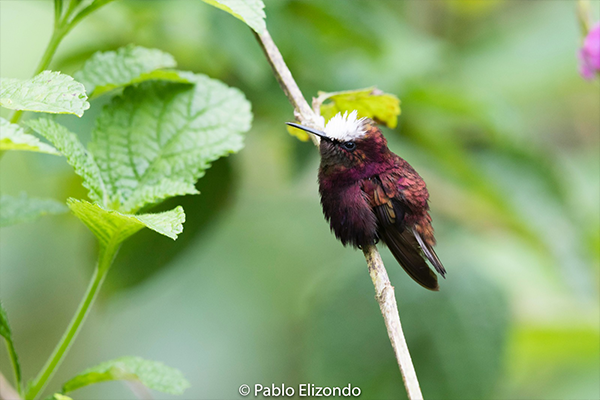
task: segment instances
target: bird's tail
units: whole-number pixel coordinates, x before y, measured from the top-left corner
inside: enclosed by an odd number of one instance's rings
[[[421,236],[414,227],[412,230],[414,236],[417,240],[421,249],[425,255],[441,276],[445,278],[446,273],[445,269],[434,250],[432,246],[428,245],[422,238]]]
[[[417,233],[410,230],[405,230],[400,232],[396,229],[384,229],[380,231],[381,238],[389,248],[396,259],[410,277],[426,289],[438,291],[439,287],[436,275],[428,266],[421,253],[420,238]],[[440,271],[435,263],[432,260],[432,264]],[[431,260],[424,249],[423,253]],[[439,259],[435,256],[440,267]],[[441,269],[445,272],[442,265]]]

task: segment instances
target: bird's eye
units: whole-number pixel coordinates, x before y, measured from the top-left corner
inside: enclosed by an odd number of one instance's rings
[[[356,148],[356,146],[355,142],[351,141],[346,142],[342,143],[342,147],[347,150],[352,151]]]

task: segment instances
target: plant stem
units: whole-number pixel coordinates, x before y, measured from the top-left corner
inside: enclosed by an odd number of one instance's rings
[[[55,30],[52,35],[47,47],[33,75],[37,75],[45,70],[49,65],[56,51],[58,46],[68,31],[68,29],[62,27]]]
[[[70,28],[60,27],[55,27],[54,31],[49,42],[45,51],[33,75],[35,76],[47,69],[56,51],[58,46],[64,37],[68,32]],[[18,123],[23,113],[23,110],[17,110],[12,116],[10,122],[14,123]]]
[[[76,25],[84,18],[88,15],[93,12],[114,0],[95,0],[94,2],[79,12],[72,20],[69,24],[69,29],[71,29]]]
[[[266,28],[263,34],[259,34],[253,31],[267,58],[267,59],[273,70],[276,78],[288,99],[294,108],[296,119],[301,123],[314,128],[323,129],[318,122],[317,116],[306,101],[284,60],[279,50],[275,44]],[[315,145],[319,146],[319,138],[314,135],[309,135]]]
[[[363,252],[368,265],[369,272],[375,288],[377,300],[384,318],[390,341],[394,350],[407,392],[408,398],[414,400],[423,398],[417,377],[403,332],[401,324],[395,296],[394,288],[391,284],[386,270],[380,255],[375,246],[373,245],[363,247]]]
[[[34,400],[44,388],[62,361],[80,330],[83,323],[88,314],[102,284],[120,246],[120,242],[111,242],[101,247],[98,263],[86,292],[74,316],[64,334],[46,363],[36,378],[32,383],[26,394],[26,400]]]
[[[402,330],[393,286],[391,284],[386,269],[375,245],[364,247],[364,254],[373,283],[375,287],[376,295],[383,316],[390,340],[393,346],[408,396],[410,400],[423,400],[416,374]],[[272,68],[276,78],[293,107],[296,119],[301,123],[322,130],[324,126],[318,126],[320,122],[316,113],[307,103],[277,47],[267,30],[261,34],[254,33]],[[320,105],[320,101],[312,101],[317,109]],[[316,146],[320,145],[318,141],[313,140]],[[314,139],[314,135],[309,135]]]
[[[82,10],[69,22],[69,19],[77,7],[78,3],[73,0],[69,3],[69,7],[61,20],[62,7],[63,5],[62,0],[55,0],[54,15],[54,28],[53,33],[44,53],[33,75],[35,76],[47,69],[51,62],[62,39],[84,18],[94,11],[114,0],[96,0],[91,4]],[[16,110],[12,116],[10,122],[14,123],[18,123],[23,114],[23,110]]]
[[[22,388],[23,390],[21,372],[20,367],[18,363],[17,355],[12,341],[6,340],[5,342],[13,370],[14,372],[15,386],[18,392],[19,396],[22,396]]]
[[[62,12],[62,0],[54,0],[54,26],[55,28],[58,26]]]

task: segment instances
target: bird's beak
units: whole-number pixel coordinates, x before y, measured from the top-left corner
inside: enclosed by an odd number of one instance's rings
[[[324,132],[298,124],[289,122],[286,122],[287,125],[300,129],[320,137],[326,140],[331,140]]]

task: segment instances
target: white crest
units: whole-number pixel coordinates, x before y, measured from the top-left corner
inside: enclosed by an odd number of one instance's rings
[[[347,111],[343,114],[339,113],[329,120],[324,130],[324,131],[329,138],[341,141],[348,141],[358,139],[366,134],[366,130],[364,124],[365,118],[357,119],[357,111],[353,110],[349,115]]]

